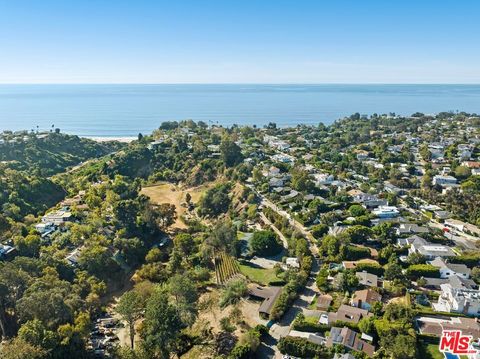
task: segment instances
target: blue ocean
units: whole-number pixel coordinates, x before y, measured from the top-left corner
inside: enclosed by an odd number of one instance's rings
[[[463,111],[480,113],[480,85],[266,85],[247,85],[243,84],[221,85],[198,85],[0,85],[0,130],[40,129],[46,130],[56,126],[65,132],[86,136],[112,137],[117,136],[135,136],[139,133],[149,133],[164,121],[191,119],[229,126],[234,124],[262,126],[274,121],[279,126],[294,126],[298,124],[329,124],[338,119],[356,112],[363,114],[388,113],[407,115],[417,112],[434,113],[445,111]]]

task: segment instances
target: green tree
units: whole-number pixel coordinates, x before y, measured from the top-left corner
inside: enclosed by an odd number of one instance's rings
[[[292,172],[292,177],[291,182],[292,188],[300,192],[308,191],[312,191],[314,187],[314,182],[310,179],[310,175],[305,171],[301,169],[297,168],[295,168]]]
[[[40,236],[34,234],[30,234],[25,237],[15,237],[15,246],[17,247],[19,254],[23,256],[38,257],[41,245],[41,240]]]
[[[200,199],[198,207],[198,211],[201,216],[217,216],[227,211],[230,205],[231,201],[229,194],[232,186],[228,183],[220,184],[206,191]]]
[[[205,245],[210,249],[217,252],[220,251],[224,251],[233,256],[235,256],[237,251],[237,232],[236,230],[229,221],[219,221],[215,226],[210,234],[207,238]]]
[[[139,293],[134,290],[126,292],[121,296],[117,305],[115,309],[117,312],[127,324],[129,331],[130,340],[131,348],[134,349],[135,325],[136,321],[140,319],[144,308],[144,303],[143,299]]]
[[[176,211],[176,206],[173,204],[168,203],[164,203],[159,205],[157,209],[158,211],[158,220],[161,228],[164,230],[166,229],[174,223],[177,218]]]
[[[47,355],[47,351],[38,346],[33,345],[24,340],[20,338],[16,338],[12,340],[4,343],[3,342],[1,351],[2,359],[43,359]]]
[[[282,250],[282,246],[279,242],[275,233],[271,231],[267,230],[261,231],[255,231],[250,241],[250,245],[252,250],[256,255],[263,256],[267,256],[274,255],[278,253]]]
[[[328,233],[329,229],[329,227],[325,224],[319,224],[312,227],[311,230],[312,235],[317,239],[319,239],[324,235]]]
[[[316,281],[317,287],[322,290],[326,290],[326,289],[328,286],[328,274],[329,276],[328,268],[325,266],[323,266],[320,270],[317,276]]]
[[[183,324],[190,327],[195,321],[198,314],[198,310],[197,303],[199,298],[196,286],[189,276],[177,274],[170,279],[168,288],[170,293],[175,299],[174,304],[176,307]]]
[[[177,235],[174,239],[174,244],[175,248],[184,256],[187,257],[194,252],[195,248],[195,243],[192,236],[186,233],[182,233]]]
[[[467,179],[471,174],[471,169],[465,166],[457,166],[455,169],[455,177],[458,179],[462,180]]]
[[[182,324],[180,317],[176,308],[170,303],[169,296],[165,289],[157,288],[146,303],[145,318],[142,326],[141,335],[145,347],[151,358],[168,359],[171,353],[175,350],[175,346]]]
[[[385,269],[385,279],[389,280],[402,279],[404,276],[402,272],[402,267],[395,261],[388,263]]]
[[[358,217],[366,214],[367,213],[366,209],[363,206],[355,204],[351,206],[350,206],[348,210],[351,216],[356,217]]]
[[[241,149],[232,139],[228,137],[223,137],[220,146],[220,150],[222,157],[222,159],[227,167],[232,167],[239,163],[243,162],[243,157],[241,153]]]
[[[225,288],[222,292],[220,302],[220,306],[223,308],[236,303],[244,296],[246,295],[247,291],[247,282],[243,279],[236,280],[232,280],[228,282]]]

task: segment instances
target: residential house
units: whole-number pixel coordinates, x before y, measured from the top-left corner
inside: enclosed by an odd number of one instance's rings
[[[475,289],[455,288],[448,283],[440,285],[442,292],[438,299],[437,303],[433,303],[433,306],[436,311],[455,313],[461,313],[467,315],[477,316],[480,315],[480,291]]]
[[[283,154],[276,154],[272,156],[271,157],[273,161],[284,163],[291,163],[295,162],[295,158],[293,156],[285,154],[281,153]]]
[[[157,149],[163,142],[164,144],[164,139],[158,139],[151,142],[147,145],[147,148],[151,151]]]
[[[362,193],[353,196],[353,201],[362,204],[365,208],[370,209],[376,208],[382,206],[387,206],[388,202],[384,199],[381,199],[376,196],[377,195],[373,195]]]
[[[446,262],[443,258],[438,257],[429,263],[439,269],[440,273],[440,278],[448,278],[452,276],[457,276],[461,278],[468,279],[470,276],[471,271],[466,265],[462,264],[455,264]]]
[[[444,330],[461,330],[463,335],[469,335],[476,339],[480,337],[480,322],[475,318],[440,316],[442,317],[434,316],[421,316],[416,318],[415,317],[416,326],[420,334],[429,335],[439,337],[441,337]]]
[[[473,169],[480,169],[480,162],[476,161],[464,161],[463,163],[462,161],[462,166],[464,166]]]
[[[343,304],[338,308],[337,312],[328,312],[328,323],[333,324],[338,321],[346,322],[351,323],[357,324],[363,318],[372,316],[374,314],[367,312],[369,311],[358,307],[354,307],[347,305]]]
[[[274,304],[277,298],[280,296],[282,289],[281,287],[263,287],[255,285],[248,288],[248,292],[250,296],[258,299],[262,299],[263,301],[260,306],[258,311],[259,311],[260,316],[269,317]]]
[[[351,301],[351,305],[355,307],[360,308],[367,310],[371,309],[374,303],[381,302],[382,296],[377,292],[371,289],[365,289],[363,290],[359,290],[355,291],[353,297]]]
[[[265,176],[270,177],[274,177],[280,175],[280,169],[274,166],[271,166],[264,174]]]
[[[287,259],[286,257],[285,263],[288,268],[293,268],[298,269],[300,268],[300,264],[297,257],[288,257]]]
[[[446,219],[444,223],[446,226],[457,230],[464,233],[480,236],[480,228],[474,225],[459,220],[453,219]]]
[[[269,182],[269,186],[272,187],[276,188],[277,187],[283,187],[284,185],[284,180],[282,178],[272,177],[274,178],[270,178]]]
[[[331,347],[334,345],[342,345],[347,348],[356,351],[365,353],[367,356],[372,357],[375,351],[375,347],[371,344],[362,339],[360,334],[347,327],[340,328],[338,327],[332,327],[330,331],[330,335],[327,339],[326,346]]]
[[[472,156],[472,146],[469,144],[459,144],[457,148],[458,155],[459,159],[465,161],[465,160],[469,160]]]
[[[447,211],[443,210],[434,211],[434,217],[440,220],[446,220],[450,218],[451,218],[451,213]]]
[[[291,330],[288,334],[288,336],[293,337],[306,339],[309,342],[319,345],[324,345],[326,342],[325,338],[317,334],[309,332],[293,330]]]
[[[438,244],[433,244],[422,238],[418,237],[411,245],[409,249],[409,254],[419,253],[425,256],[427,260],[432,260],[438,257],[444,258],[451,257],[455,256],[455,254],[451,248],[447,246]]]
[[[51,222],[43,222],[35,225],[35,230],[41,234],[42,234],[56,230],[55,229],[55,225]]]
[[[16,248],[12,246],[4,244],[0,244],[0,260],[2,260],[11,259],[16,253]]]
[[[331,184],[334,180],[334,176],[330,174],[320,173],[316,173],[312,175],[313,177],[314,182],[316,186],[326,185]]]
[[[432,278],[428,277],[422,278],[427,282],[423,287],[430,289],[437,290],[441,290],[441,285],[448,283],[454,288],[461,289],[463,288],[468,289],[477,289],[478,285],[474,281],[470,279],[466,279],[456,276],[451,276],[447,278]]]
[[[402,223],[396,230],[397,235],[414,234],[422,234],[429,233],[429,229],[427,227],[416,225],[418,224],[412,223],[408,223],[406,224]]]
[[[438,185],[443,187],[447,187],[452,185],[456,185],[457,184],[457,180],[455,177],[446,175],[436,175],[433,177],[432,184],[434,185]]]
[[[399,194],[400,195],[405,193],[406,192],[402,189],[394,185],[389,182],[385,182],[384,184],[384,188],[386,192],[397,194]]]
[[[368,153],[367,151],[359,150],[356,155],[357,160],[362,161],[367,160],[368,158]]]
[[[334,359],[355,359],[355,358],[351,353],[347,353],[341,354],[336,353],[333,358]]]
[[[81,252],[82,248],[81,247],[75,249],[66,256],[65,259],[72,267],[76,267],[78,265]]]
[[[71,221],[73,217],[71,212],[67,210],[61,209],[63,210],[53,211],[46,214],[42,217],[42,222],[45,223],[52,223],[55,225],[60,225],[65,223]]]
[[[394,206],[379,206],[378,208],[371,212],[379,218],[394,218],[398,216],[399,216],[399,212],[397,208]]]
[[[360,271],[362,272],[356,272],[356,275],[359,280],[359,284],[370,287],[378,287],[378,276],[374,274],[369,273],[365,271]]]
[[[406,238],[401,237],[397,238],[397,246],[400,247],[407,247],[411,246],[411,244],[418,240],[422,241],[424,239],[416,235],[414,235]]]
[[[323,294],[325,295],[320,295],[317,299],[316,304],[317,310],[320,310],[327,311],[331,304],[333,300],[332,296],[328,294]]]

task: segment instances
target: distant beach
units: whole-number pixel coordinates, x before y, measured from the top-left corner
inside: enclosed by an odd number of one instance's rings
[[[417,111],[430,114],[446,111],[480,112],[480,85],[251,85],[232,85],[0,85],[0,130],[23,130],[60,128],[62,132],[104,139],[115,137],[122,139],[137,137],[138,133],[149,134],[164,121],[179,121],[187,119],[226,126],[239,125],[253,125],[262,126],[274,121],[279,127],[295,126],[299,124],[317,125],[321,123],[328,124],[356,112],[369,115],[375,113],[394,113],[407,116]]]
[[[80,136],[86,138],[99,142],[118,141],[118,142],[129,143],[137,139],[138,137],[129,136],[123,137],[112,136],[106,137],[86,136]]]

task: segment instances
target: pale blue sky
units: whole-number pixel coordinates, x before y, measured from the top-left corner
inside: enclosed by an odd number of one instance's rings
[[[345,1],[267,0],[226,0],[220,1],[198,0],[153,1],[89,0],[76,1],[30,0],[0,0],[0,83],[480,83],[480,28],[478,24],[480,1],[455,0],[390,1],[358,0]]]

